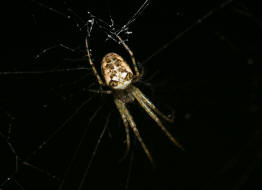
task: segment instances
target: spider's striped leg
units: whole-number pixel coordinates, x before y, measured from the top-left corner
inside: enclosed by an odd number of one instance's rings
[[[97,71],[93,62],[92,61],[90,52],[89,50],[88,41],[86,38],[85,42],[87,54],[89,61],[90,64],[94,73],[97,78],[99,84],[103,86],[104,86],[106,85],[101,78]]]
[[[122,101],[116,98],[114,100],[117,107],[119,111],[126,129],[127,135],[127,147],[129,151],[130,144],[130,140],[128,127],[130,126],[134,133],[136,137],[140,143],[143,149],[151,163],[153,164],[153,159],[148,149],[143,141],[142,136],[141,138],[140,134],[132,117],[125,105]]]
[[[106,90],[92,89],[88,89],[89,92],[101,94],[112,94],[112,91],[110,90]]]
[[[129,47],[127,45],[122,39],[119,35],[116,35],[116,36],[121,43],[127,51],[129,54],[131,58],[134,68],[136,74],[135,75],[135,79],[133,80],[138,80],[140,79],[140,75],[141,75],[138,69],[136,61],[133,53]]]
[[[134,87],[132,87],[135,92],[136,96],[144,102],[144,104],[145,104],[156,113],[165,120],[171,123],[174,122],[174,117],[171,117],[171,118],[162,113],[147,97],[137,88],[133,86]]]
[[[139,103],[143,108],[149,115],[157,124],[170,140],[178,147],[183,150],[185,149],[180,144],[172,135],[165,127],[162,123],[158,117],[147,104],[139,94],[138,89],[134,87],[134,90],[132,92],[133,95]],[[141,90],[140,93],[142,93]]]
[[[124,159],[129,152],[130,148],[130,138],[129,129],[129,125],[126,114],[125,113],[124,108],[125,106],[123,102],[118,99],[115,98],[114,100],[117,107],[120,113],[123,123],[125,127],[126,137],[126,152],[123,157]]]

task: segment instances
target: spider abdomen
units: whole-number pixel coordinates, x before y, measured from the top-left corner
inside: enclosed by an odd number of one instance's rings
[[[124,59],[122,57],[115,53],[108,53],[103,57],[102,64],[102,70],[104,78],[107,85],[114,89],[122,90],[127,88],[131,83],[133,78],[133,74],[131,69]]]

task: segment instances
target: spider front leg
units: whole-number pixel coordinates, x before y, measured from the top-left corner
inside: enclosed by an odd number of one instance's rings
[[[149,115],[157,124],[170,140],[178,147],[183,150],[185,149],[180,144],[172,135],[165,127],[157,116],[153,111],[154,111],[160,115],[159,113],[161,113],[162,118],[164,115],[157,109],[156,108],[153,103],[152,103],[148,100],[138,88],[134,87],[132,87],[132,93],[133,95],[139,103]],[[148,104],[149,102],[151,103],[149,104]],[[143,96],[140,95],[142,94]],[[154,109],[152,110],[153,107]],[[167,117],[166,115],[165,117]]]
[[[140,134],[132,117],[125,105],[126,104],[117,98],[114,99],[114,100],[117,107],[119,111],[123,121],[124,125],[126,129],[127,139],[127,151],[129,151],[130,147],[129,127],[130,126],[134,133],[136,137],[140,143],[143,149],[151,163],[153,164],[153,159],[148,149],[143,141],[142,136],[141,138]]]
[[[122,39],[119,35],[116,34],[116,36],[120,42],[128,52],[131,58],[134,68],[136,74],[135,75],[134,81],[136,82],[137,81],[140,79],[141,75],[138,69],[136,61],[133,53],[129,47],[127,45]]]
[[[89,49],[88,43],[88,39],[86,37],[85,42],[87,54],[89,61],[90,64],[95,75],[97,79],[99,84],[102,86],[106,86],[106,85],[102,80],[95,67],[94,63],[92,62],[91,55]]]

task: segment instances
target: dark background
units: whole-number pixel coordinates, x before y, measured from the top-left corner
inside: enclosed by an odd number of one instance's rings
[[[170,113],[175,110],[175,124],[164,124],[186,149],[185,153],[173,145],[137,103],[127,106],[136,122],[138,128],[155,161],[154,169],[133,135],[131,152],[125,160],[120,162],[125,150],[125,132],[118,112],[115,107],[111,96],[93,94],[87,91],[88,88],[99,88],[93,75],[88,71],[73,71],[77,67],[89,67],[87,60],[80,60],[84,55],[84,43],[85,31],[80,32],[74,24],[80,20],[66,8],[74,10],[85,22],[88,18],[86,10],[109,23],[110,13],[117,29],[125,24],[144,1],[92,1],[88,0],[76,1],[68,0],[66,5],[63,1],[50,2],[40,1],[48,7],[32,2],[13,2],[8,6],[2,7],[10,12],[2,16],[3,21],[1,27],[6,34],[2,36],[2,45],[5,49],[1,63],[0,78],[1,91],[0,96],[0,180],[1,188],[6,190],[21,189],[57,189],[64,179],[63,189],[78,189],[85,169],[90,166],[82,189],[169,189],[228,189],[232,190],[253,189],[262,189],[262,168],[261,164],[262,156],[261,82],[262,76],[259,67],[262,61],[261,48],[262,17],[258,5],[253,1],[234,1],[226,6],[219,0],[207,1],[152,1],[145,11],[130,27],[131,36],[123,35],[144,70],[143,82],[136,84],[164,113]],[[101,58],[108,52],[117,52],[130,62],[128,55],[121,46],[111,40],[106,40],[106,33],[95,24],[90,39],[90,44],[94,61],[99,71]],[[60,43],[74,49],[75,53],[59,47],[40,54],[39,60],[34,58],[43,50]],[[110,113],[109,123],[94,158],[92,153],[104,128]],[[149,60],[152,54],[167,43],[171,44]],[[175,37],[193,24],[195,26],[172,42]],[[85,101],[91,99],[80,111],[75,112]],[[50,135],[66,123],[63,129],[53,136]],[[74,155],[80,140],[82,143],[74,158]],[[74,19],[66,19],[64,15],[72,15]],[[87,128],[87,133],[81,141],[81,136]],[[50,11],[51,7],[61,12]],[[48,142],[41,149],[42,142]],[[68,122],[73,113],[74,117]]]

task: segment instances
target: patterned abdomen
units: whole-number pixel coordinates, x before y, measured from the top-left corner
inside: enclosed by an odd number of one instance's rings
[[[124,59],[122,57],[115,53],[109,53],[105,55],[102,61],[102,71],[107,85],[114,89],[122,90],[127,88],[132,81],[133,77],[133,74],[131,69]]]

